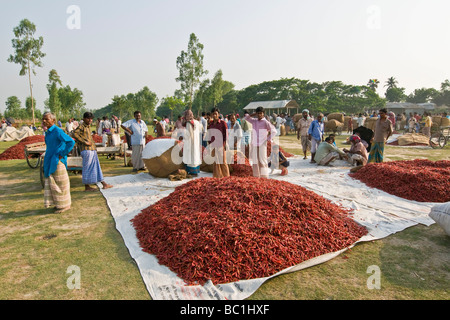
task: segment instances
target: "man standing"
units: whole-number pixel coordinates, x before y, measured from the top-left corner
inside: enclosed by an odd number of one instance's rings
[[[309,110],[306,109],[302,111],[302,118],[298,121],[297,126],[297,139],[302,141],[301,142],[302,148],[304,154],[304,158],[302,159],[307,159],[307,151],[311,149],[311,143],[309,139],[308,131],[311,125],[312,121],[312,120],[309,116]]]
[[[42,121],[44,127],[48,128],[45,134],[46,149],[43,166],[43,171],[45,180],[44,189],[44,206],[47,208],[51,206],[55,206],[55,213],[61,213],[70,209],[71,205],[70,182],[67,171],[67,156],[73,148],[75,144],[74,140],[69,136],[60,128],[55,125],[56,119],[55,115],[49,112],[45,112]]]
[[[69,119],[65,126],[66,130],[66,133],[69,134],[73,131],[73,125],[72,118],[69,118]]]
[[[312,121],[312,122],[308,130],[308,138],[311,142],[311,163],[316,163],[315,159],[315,155],[317,150],[317,148],[322,141],[323,141],[324,129],[324,125],[322,121],[323,117],[323,113],[319,113],[316,120]]]
[[[253,115],[246,114],[244,119],[252,125],[252,135],[250,149],[250,158],[252,162],[253,176],[257,177],[268,178],[269,176],[269,172],[267,154],[267,141],[271,141],[276,136],[277,132],[275,128],[265,117],[265,112],[263,107],[258,107]]]
[[[195,119],[193,114],[191,110],[186,110],[184,116],[183,126],[185,127],[185,133],[183,141],[183,162],[185,165],[187,173],[194,176],[199,174],[200,170],[200,166],[202,163],[202,157],[201,130],[201,126],[200,122]]]
[[[240,123],[237,121],[236,117],[237,116],[233,113],[229,115],[229,117],[230,121],[228,129],[229,129],[228,142],[229,150],[241,150],[241,140],[243,135]]]
[[[114,187],[108,184],[104,181],[102,172],[99,161],[95,143],[93,139],[90,126],[94,117],[92,113],[86,112],[83,117],[83,122],[78,128],[74,130],[73,136],[77,143],[82,159],[82,182],[85,186],[85,192],[97,190],[89,185],[96,184],[100,181],[103,186],[103,189],[108,189]]]
[[[145,170],[145,165],[142,159],[142,152],[144,147],[146,143],[146,139],[148,131],[147,125],[145,123],[142,119],[141,112],[139,111],[135,111],[134,114],[135,119],[130,120],[122,124],[120,127],[130,134],[131,138],[132,152],[132,156],[133,172],[136,172],[140,170]]]
[[[369,156],[368,162],[382,163],[384,156],[384,150],[385,144],[389,137],[393,131],[392,122],[388,119],[387,110],[384,108],[379,110],[379,116],[380,116],[376,122],[375,126],[373,142]]]
[[[423,132],[424,136],[425,134],[429,139],[431,136],[432,118],[428,112],[424,112],[424,116],[425,124],[422,132]]]

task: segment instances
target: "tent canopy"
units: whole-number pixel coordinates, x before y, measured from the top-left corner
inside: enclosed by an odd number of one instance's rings
[[[298,104],[295,100],[280,100],[276,101],[258,101],[249,103],[244,109],[245,110],[256,110],[259,106],[263,107],[266,111],[271,110],[269,111],[273,111],[277,110],[277,113],[283,112],[288,113],[289,109],[296,109],[297,114],[300,106]]]

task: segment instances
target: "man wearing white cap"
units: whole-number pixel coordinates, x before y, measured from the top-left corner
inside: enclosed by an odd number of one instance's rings
[[[312,120],[309,116],[309,110],[305,109],[302,112],[302,117],[297,123],[297,139],[302,141],[301,142],[302,148],[304,154],[304,158],[302,159],[307,159],[307,151],[311,149],[311,142],[308,137],[308,131],[311,124]]]

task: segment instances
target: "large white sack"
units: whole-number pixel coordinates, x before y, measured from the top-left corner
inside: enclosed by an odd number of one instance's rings
[[[435,205],[434,208],[433,206],[429,215],[434,221],[444,229],[446,233],[450,236],[450,202],[447,202],[447,203]]]

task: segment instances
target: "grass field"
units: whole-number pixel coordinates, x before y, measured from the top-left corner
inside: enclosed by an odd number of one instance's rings
[[[40,184],[39,171],[30,169],[24,160],[0,161],[0,300],[144,300],[151,299],[135,263],[124,244],[101,192],[85,193],[80,175],[70,174],[73,209],[60,215],[53,214],[51,209],[43,209],[43,192]],[[266,282],[248,299],[253,300],[309,300],[313,299],[354,300],[384,300],[389,299],[410,300],[448,300],[450,283],[450,239],[439,225],[435,224],[429,227],[419,225],[381,240],[359,244],[350,250],[330,261],[308,269],[274,278]],[[391,160],[426,158],[433,160],[450,160],[450,145],[443,149],[432,150],[428,149],[386,147],[386,159]],[[100,156],[104,176],[113,176],[131,173],[131,168],[123,166],[123,159],[110,160]],[[369,266],[379,266],[381,273],[381,288],[370,290],[367,285]],[[293,134],[281,138],[281,145],[285,150],[300,155],[300,145]],[[69,289],[67,282],[72,273],[67,270],[72,266],[79,267],[81,278],[81,289]],[[16,143],[12,142],[0,142],[0,153]],[[347,136],[338,136],[339,147]]]

